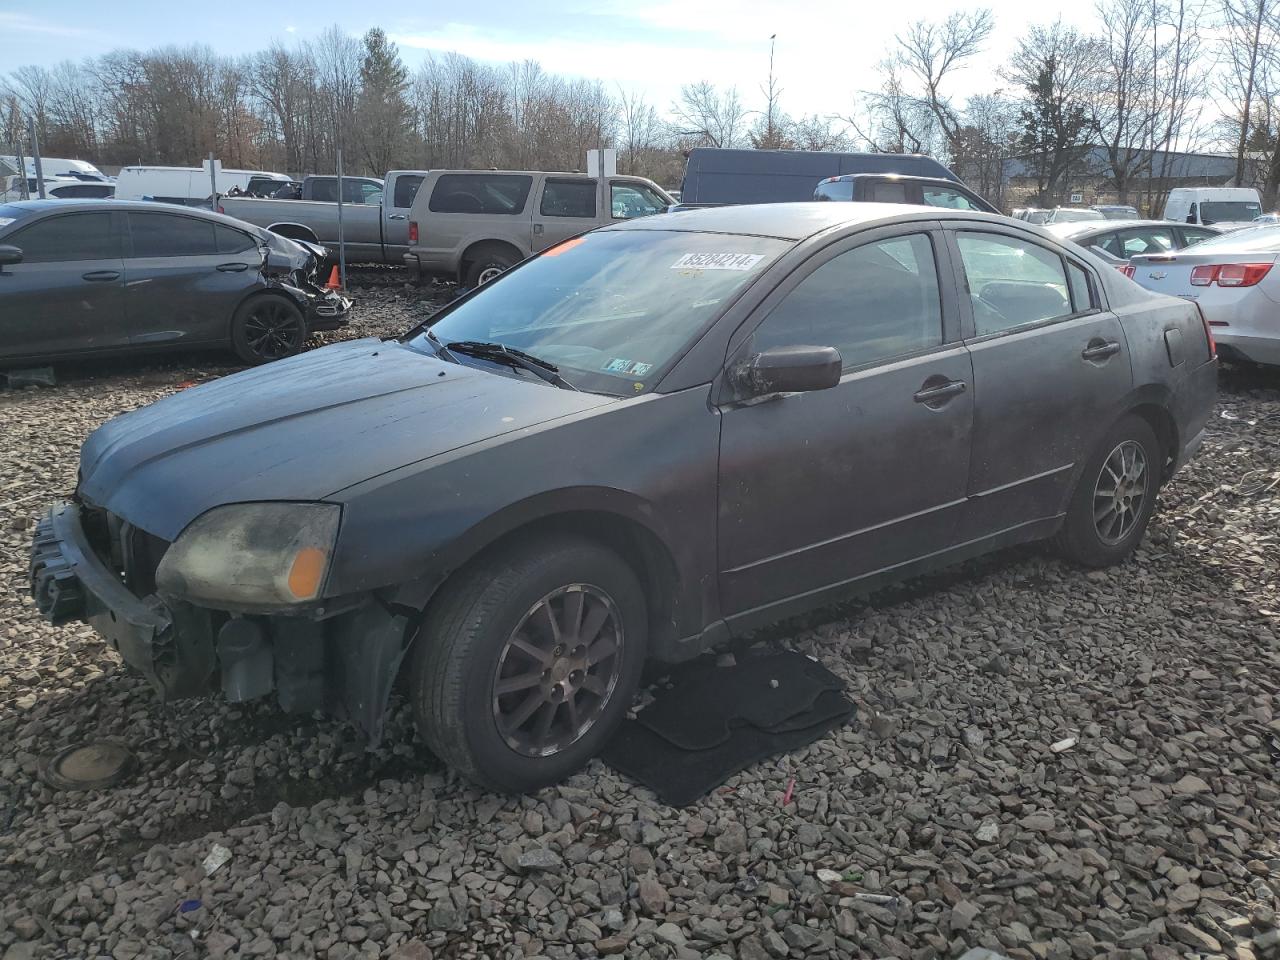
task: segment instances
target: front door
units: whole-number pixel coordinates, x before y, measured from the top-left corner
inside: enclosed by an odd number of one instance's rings
[[[396,172],[389,175],[382,201],[384,255],[389,263],[400,263],[402,255],[407,252],[409,245],[409,216],[418,190],[426,173]]]
[[[746,354],[782,345],[834,346],[840,350],[845,372],[836,388],[723,408],[721,429],[719,535],[721,603],[730,619],[824,587],[850,582],[941,550],[957,542],[964,508],[974,399],[969,355],[959,340],[956,298],[938,262],[947,263],[940,232],[914,224],[842,241],[817,254],[761,305],[759,326],[743,346]]]
[[[532,219],[531,249],[537,253],[597,226],[597,182],[593,179],[548,177],[545,182]]]
[[[1079,464],[1088,457],[1116,417],[1132,382],[1127,341],[1116,315],[1102,309],[1090,269],[1012,230],[980,229],[959,228],[950,232],[966,295],[961,301],[972,362],[976,401],[972,464],[969,484],[971,536],[988,535],[1059,515],[1065,508]]]
[[[0,271],[0,355],[6,359],[51,354],[67,354],[128,346],[129,332],[126,316],[121,241],[122,214],[105,211],[66,213],[43,218],[5,238],[4,243],[22,249],[24,260]]]
[[[233,312],[241,300],[261,282],[259,275],[263,255],[249,234],[204,218],[167,213],[129,211],[128,216],[132,244],[125,261],[127,304],[132,343],[145,346],[176,342],[203,343],[228,339]]]

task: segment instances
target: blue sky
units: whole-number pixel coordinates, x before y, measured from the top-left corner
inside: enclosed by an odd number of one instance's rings
[[[26,63],[46,65],[103,53],[115,48],[204,43],[227,55],[250,53],[278,40],[288,44],[313,37],[334,22],[353,35],[379,25],[399,44],[404,61],[413,67],[432,51],[454,50],[492,63],[535,58],[549,71],[603,79],[612,90],[641,91],[663,113],[683,82],[702,80],[737,86],[748,106],[757,106],[767,68],[770,34],[777,34],[776,70],[783,89],[783,108],[793,113],[848,114],[855,93],[874,84],[873,65],[887,53],[894,33],[905,25],[898,7],[861,0],[687,0],[487,0],[483,3],[354,4],[348,0],[307,0],[279,5],[225,0],[182,4],[90,0],[0,0],[0,74]],[[957,93],[988,92],[1001,84],[994,72],[1031,19],[1052,19],[1060,10],[1034,7],[1020,0],[991,0],[998,26],[986,57],[957,78]],[[914,0],[910,17],[941,18],[958,6],[953,0]],[[1063,14],[1070,20],[1089,6],[1078,3]]]

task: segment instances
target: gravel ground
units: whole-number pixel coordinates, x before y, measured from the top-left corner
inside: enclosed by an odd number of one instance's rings
[[[1122,569],[1084,574],[1032,549],[1007,552],[769,632],[760,642],[810,652],[849,682],[859,721],[802,751],[746,771],[696,806],[674,811],[596,762],[565,785],[524,799],[489,795],[451,777],[414,739],[404,703],[397,701],[387,747],[366,753],[346,724],[200,700],[165,707],[85,626],[47,627],[26,596],[26,557],[33,520],[51,498],[71,492],[80,442],[104,419],[233,368],[224,358],[185,358],[62,371],[59,387],[0,392],[0,958],[213,957],[427,958],[456,957],[952,957],[978,944],[1018,958],[1227,956],[1239,960],[1280,954],[1277,784],[1280,593],[1274,558],[1280,518],[1280,377],[1227,371],[1205,452],[1167,489],[1143,550]],[[128,783],[95,793],[55,792],[37,777],[43,760],[90,737],[128,743],[141,762]],[[397,331],[430,310],[395,274],[364,273],[356,322],[332,338]],[[200,864],[217,844],[231,859],[208,877]]]

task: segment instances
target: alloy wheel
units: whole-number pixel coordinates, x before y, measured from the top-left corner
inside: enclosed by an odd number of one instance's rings
[[[490,266],[481,271],[477,279],[478,285],[482,285],[495,279],[503,273],[505,268],[498,266]]]
[[[621,672],[624,637],[621,616],[611,597],[597,588],[576,582],[553,591],[532,606],[508,638],[500,656],[492,687],[492,712],[500,735],[511,749],[528,757],[548,757],[578,742],[599,719],[614,692]]]
[[[1146,453],[1142,445],[1134,440],[1125,440],[1116,446],[1105,459],[1095,484],[1093,500],[1095,528],[1102,542],[1109,545],[1117,544],[1126,538],[1137,525],[1149,492],[1149,473]]]
[[[264,299],[255,305],[244,322],[245,341],[253,354],[267,361],[279,359],[294,353],[301,344],[304,333],[302,319],[295,309],[273,297]]]

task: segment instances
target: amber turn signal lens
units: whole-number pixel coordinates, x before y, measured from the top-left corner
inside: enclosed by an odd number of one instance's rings
[[[325,551],[317,547],[307,547],[298,551],[291,566],[287,581],[290,592],[299,600],[311,600],[318,595],[326,565],[327,555]]]

